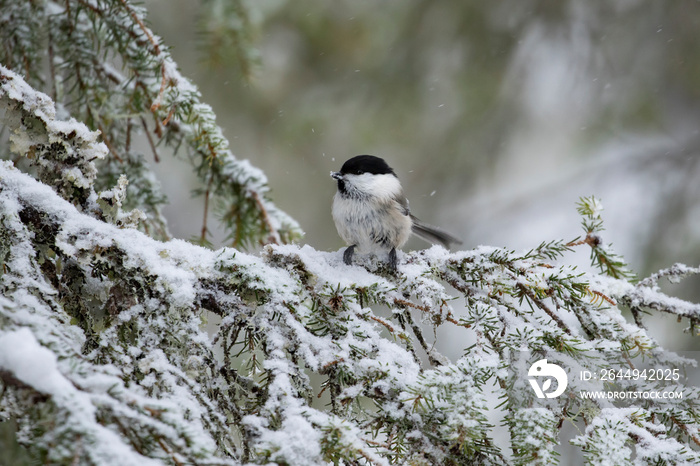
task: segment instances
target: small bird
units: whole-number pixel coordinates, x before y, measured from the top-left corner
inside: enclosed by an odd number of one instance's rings
[[[460,240],[439,228],[422,223],[410,212],[408,200],[404,196],[402,186],[392,168],[381,158],[370,155],[358,155],[346,161],[339,172],[331,172],[331,177],[337,181],[338,190],[333,199],[332,214],[339,235],[349,245],[343,255],[344,262],[350,266],[356,249],[362,253],[388,252],[390,270],[396,271],[397,266],[396,249],[402,247],[407,241],[412,233],[431,243],[439,243],[448,248],[453,244],[461,244]]]

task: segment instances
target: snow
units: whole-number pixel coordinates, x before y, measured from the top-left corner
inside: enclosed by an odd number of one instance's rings
[[[270,460],[291,464],[322,463],[329,443],[334,454],[349,454],[375,464],[385,464],[387,429],[373,437],[374,419],[403,431],[406,446],[426,461],[441,462],[449,452],[495,436],[486,420],[492,408],[483,389],[486,379],[500,400],[532,402],[526,379],[512,380],[514,369],[524,370],[524,350],[533,350],[564,365],[570,375],[588,362],[596,366],[628,363],[629,347],[655,362],[687,367],[694,364],[660,348],[646,330],[633,324],[620,312],[623,304],[694,319],[700,317],[700,306],[662,293],[657,283],[663,276],[674,282],[700,269],[678,264],[636,284],[590,272],[580,276],[573,268],[488,246],[452,253],[438,246],[420,252],[400,253],[398,273],[388,273],[379,257],[359,257],[353,266],[344,265],[341,251],[324,252],[307,245],[267,246],[259,256],[228,248],[212,251],[178,240],[161,243],[131,228],[141,215],[119,211],[126,191],[126,177],[112,190],[88,193],[85,205],[70,204],[70,189],[49,188],[5,163],[0,164],[0,221],[3,233],[0,308],[0,369],[12,377],[1,400],[2,414],[25,415],[16,383],[44,395],[58,414],[47,414],[57,431],[35,436],[50,447],[64,436],[85,449],[94,464],[235,463],[242,451],[251,451],[255,462]],[[266,199],[268,179],[260,169],[233,156],[209,105],[204,104],[195,85],[182,76],[160,39],[144,26],[142,9],[124,3],[109,23],[142,40],[126,53],[150,55],[161,76],[140,76],[159,118],[173,116],[170,124],[194,146],[216,147],[216,153],[205,155],[220,162],[224,186],[242,186],[242,206],[253,200],[278,243],[284,227],[299,232],[298,224]],[[62,144],[71,163],[35,155],[37,166],[71,186],[91,191],[96,172],[93,162],[109,152],[96,133],[72,119],[56,120],[56,108],[47,96],[32,89],[20,76],[0,66],[2,103],[17,104],[28,118],[20,125],[17,115],[4,109],[2,119],[10,122],[12,149],[22,155],[38,150],[37,142]],[[594,464],[625,464],[633,454],[639,462],[694,463],[693,452],[671,435],[669,416],[678,413],[678,405],[659,403],[642,408],[617,408],[602,402],[582,412],[588,425],[578,439]],[[527,33],[512,73],[518,74],[523,63],[534,61],[549,79],[531,73],[526,80],[525,105],[537,119],[550,120],[562,109],[553,102],[577,100],[585,111],[580,89],[571,94],[571,58],[559,44],[537,49],[539,26]],[[508,419],[518,423],[512,444],[532,452],[543,463],[555,460],[558,414],[572,407],[551,399],[551,408],[511,409]],[[436,349],[437,330],[452,325],[464,341],[465,353],[450,358]],[[320,383],[335,382],[340,402],[358,400],[331,410],[309,400],[322,394]],[[228,347],[215,354],[214,345],[229,338],[249,351],[243,356],[259,358],[251,370]],[[162,444],[143,454],[129,441],[144,435]],[[202,328],[206,310],[220,314],[211,336]],[[111,64],[102,65],[108,76],[133,87]],[[604,206],[592,199],[590,216],[598,218]],[[690,422],[677,430],[696,436],[699,428]],[[49,1],[48,14],[63,14],[66,8]],[[25,437],[42,422],[24,421]],[[94,219],[98,203],[109,223]],[[519,240],[542,232],[531,225]],[[556,148],[559,138],[538,138]],[[103,5],[87,0],[84,5],[99,10]],[[550,169],[548,176],[561,179],[562,173]],[[512,175],[527,180],[517,166]],[[231,328],[251,336],[232,335]],[[571,382],[575,390],[588,384]]]
[[[197,259],[201,271],[214,261],[214,252],[182,242],[159,243],[134,230],[117,228],[77,212],[74,206],[56,195],[50,188],[21,173],[7,162],[0,165],[0,181],[3,187],[0,203],[2,212],[18,220],[17,214],[22,207],[15,199],[21,198],[23,203],[47,214],[61,225],[55,244],[56,249],[87,264],[85,253],[100,248],[120,247],[126,254],[125,266],[144,269],[157,278],[154,285],[168,295],[171,309],[189,309],[196,296],[197,268],[187,269],[184,265]],[[106,379],[95,375],[88,377],[74,373],[70,382],[55,369],[57,365],[55,353],[38,345],[36,340],[29,340],[22,350],[30,360],[18,359],[13,372],[24,366],[37,368],[34,372],[18,373],[18,379],[36,385],[37,390],[50,392],[56,400],[67,399],[61,406],[71,413],[83,405],[81,421],[65,426],[96,435],[106,436],[103,426],[96,427],[95,410],[90,401],[115,407],[121,402],[99,394],[107,388],[110,393],[121,384],[121,369]],[[189,379],[185,373],[177,370],[173,362],[151,346],[159,340],[144,333],[140,348],[128,347],[124,355],[113,355],[121,368],[131,366],[133,357],[139,357],[143,349],[149,353],[140,366],[148,373],[143,388],[170,385],[171,394],[163,393],[170,419],[183,426],[183,432],[176,432],[162,422],[156,422],[158,428],[174,437],[183,435],[204,451],[215,451],[215,446],[201,424],[202,409],[192,393],[202,389],[197,387],[179,388],[182,380]],[[12,293],[12,299],[20,307],[11,315],[15,324],[33,328],[48,342],[58,339],[55,346],[68,358],[75,358],[84,339],[77,326],[55,329],[55,317],[43,300],[56,293],[39,280],[35,289],[42,290],[42,300],[21,288]],[[151,326],[167,335],[168,330],[185,331],[188,325],[194,325],[186,336],[191,345],[209,345],[209,337],[200,330],[196,314],[183,318],[176,330],[161,317],[150,314],[163,305],[158,301],[150,300],[132,307],[117,316],[118,321],[145,325],[144,316],[152,315]],[[20,228],[15,236],[18,245],[15,249],[16,258],[7,264],[21,279],[25,287],[35,276],[35,265],[31,260],[33,253],[21,254],[21,248],[29,246],[31,238]],[[104,330],[100,343],[104,351],[116,351],[114,328]],[[124,461],[108,460],[101,461],[107,463],[134,464],[144,461],[139,457],[131,461],[128,454],[114,453],[115,457],[124,456]],[[154,423],[149,417],[132,414],[133,408],[127,408],[126,413],[142,423]],[[92,280],[89,290],[99,296],[104,296],[98,281]],[[195,418],[195,422],[183,423],[176,418],[187,413]],[[99,440],[106,445],[121,445],[112,438]],[[108,366],[98,366],[91,370],[112,372]],[[143,396],[138,390],[127,397],[133,400]],[[14,358],[18,353],[3,351],[3,355]],[[79,391],[71,384],[81,379]],[[187,361],[196,361],[196,354],[190,354]],[[3,278],[7,284],[12,275],[5,274]],[[4,347],[11,347],[13,340],[9,340]],[[69,347],[76,353],[65,354]]]
[[[47,396],[71,417],[65,428],[103,446],[91,453],[105,461],[122,454],[121,464],[144,462],[122,436],[97,423],[97,409],[107,409],[136,426],[158,432],[171,446],[219,461],[220,439],[230,438],[230,412],[240,413],[241,427],[252,451],[270,460],[297,464],[322,463],[324,446],[331,440],[343,451],[356,452],[380,465],[387,462],[366,438],[376,442],[356,420],[378,414],[353,402],[346,417],[309,403],[307,397],[319,395],[319,381],[341,372],[350,377],[336,399],[373,400],[385,415],[416,428],[405,437],[436,459],[445,454],[433,435],[452,442],[470,442],[493,434],[488,422],[491,407],[483,389],[484,379],[494,383],[495,395],[529,401],[527,380],[508,381],[518,363],[507,364],[506,350],[533,349],[575,373],[588,361],[624,363],[620,348],[633,342],[648,351],[646,356],[684,366],[689,363],[661,350],[645,330],[627,321],[617,307],[569,287],[556,290],[557,283],[583,283],[617,301],[625,300],[694,317],[697,306],[660,293],[657,279],[696,273],[694,268],[677,266],[638,284],[590,273],[582,275],[569,266],[546,264],[542,259],[487,246],[452,253],[438,246],[426,250],[399,254],[398,273],[388,274],[381,258],[361,256],[353,267],[343,264],[342,251],[323,252],[306,245],[269,245],[257,256],[226,247],[215,252],[180,240],[159,243],[136,230],[102,222],[83,213],[51,189],[6,163],[0,164],[0,217],[13,242],[2,283],[12,292],[0,304],[9,324],[0,335],[0,368]],[[55,227],[54,253],[66,257],[87,276],[80,291],[98,304],[87,310],[101,327],[91,337],[98,347],[85,356],[82,349],[87,337],[63,311],[58,292],[35,262],[37,237],[24,224],[19,214],[29,207],[40,213],[44,222]],[[663,459],[684,458],[679,441],[664,436],[659,424],[631,424],[629,412],[600,401],[601,413],[577,441],[616,449],[615,462],[632,454],[624,440],[632,433],[645,441],[634,447],[638,456]],[[210,396],[211,390],[231,390],[220,374],[222,360],[214,355],[212,344],[224,340],[227,330],[240,324],[254,335],[257,369],[248,373],[236,360],[232,366],[255,387],[263,376],[266,384],[260,406],[248,410],[249,394],[240,399]],[[514,414],[527,427],[516,440],[542,458],[554,458],[554,442],[541,442],[555,422],[551,409],[538,408]],[[416,342],[437,325],[455,325],[460,331],[476,333],[476,344],[454,361],[437,351],[431,341]],[[203,296],[212,297],[220,306],[221,321],[213,339],[202,329]],[[104,325],[99,319],[115,290],[129,295]],[[549,342],[570,345],[582,353],[569,354]],[[101,198],[118,199],[122,183]],[[583,335],[584,327],[602,335],[592,341]],[[465,297],[465,307],[457,306],[455,290]],[[524,288],[540,301],[535,301],[517,293]],[[441,364],[432,367],[424,362],[425,356]],[[572,383],[572,389],[585,389],[585,383]],[[409,316],[424,325],[406,323]],[[565,322],[564,329],[550,314]],[[674,409],[658,404],[656,410]]]
[[[52,352],[38,344],[31,331],[26,328],[22,328],[17,331],[3,333],[0,337],[0,367],[12,373],[18,379],[42,393],[51,395],[64,396],[74,390],[71,384],[57,371],[56,356]],[[86,409],[83,405],[80,409]]]
[[[606,466],[615,466],[627,464],[631,464],[632,451],[628,445],[630,437],[637,439],[634,446],[638,462],[670,462],[674,464],[696,464],[700,458],[697,453],[687,449],[675,439],[667,436],[667,427],[656,422],[647,410],[637,407],[629,408],[607,408],[602,410],[586,428],[584,434],[574,439],[574,443],[589,442],[594,442],[595,455],[589,455],[594,462]]]
[[[673,313],[685,317],[700,318],[700,304],[692,303],[682,299],[667,295],[660,291],[657,282],[660,276],[652,276],[634,285],[626,281],[601,275],[591,276],[591,287],[615,299],[623,298],[627,300],[630,306],[640,308],[651,308],[660,310],[667,309],[673,309]],[[669,280],[677,280],[689,274],[700,273],[700,268],[696,268],[684,266],[674,266],[669,274]]]
[[[125,252],[124,265],[129,268],[147,271],[149,275],[156,277],[155,284],[169,295],[170,306],[188,308],[195,299],[197,275],[208,275],[207,268],[234,265],[236,272],[247,276],[249,285],[271,293],[270,306],[276,309],[285,301],[295,301],[297,284],[285,270],[266,265],[263,259],[226,249],[214,252],[177,240],[166,243],[159,243],[134,230],[124,230],[78,213],[70,203],[57,197],[49,187],[40,184],[7,164],[2,165],[0,174],[5,193],[20,197],[39,211],[48,212],[62,227],[56,238],[56,247],[66,255],[79,257],[96,247],[107,248],[115,246]],[[341,344],[328,339],[311,335],[294,318],[288,321],[291,332],[298,332],[297,342],[304,342],[310,346],[304,352],[312,366],[318,368],[341,357],[351,362],[352,347],[365,347],[368,352],[382,354],[382,362],[369,362],[356,368],[361,372],[392,371],[392,385],[405,377],[406,381],[415,380],[419,370],[412,357],[393,343],[380,338],[376,331],[377,324],[358,323]],[[287,336],[270,327],[267,345],[280,347],[279,357],[265,361],[265,367],[277,375],[270,389],[287,401],[294,389],[287,379],[291,373],[284,352],[287,347]],[[138,364],[139,370],[148,375],[144,385],[153,387],[159,379],[172,373],[181,379],[187,378],[186,374],[176,371],[162,352],[156,350],[148,353]],[[290,414],[284,430],[271,433],[265,442],[277,443],[277,439],[303,431],[301,419]],[[297,248],[300,257],[317,270],[331,271],[325,259],[329,254],[314,254],[307,248],[303,253]],[[139,319],[152,308],[147,302],[133,306],[117,317],[123,322]],[[186,394],[173,393],[179,405],[198,419],[199,407],[191,402]],[[346,285],[361,283],[367,286],[372,285],[372,275],[359,268]],[[102,341],[107,345],[111,330],[107,330]],[[27,262],[25,273],[32,274],[32,265]],[[139,354],[136,349],[129,349],[128,353],[135,357]],[[159,324],[157,317],[152,323],[161,328],[168,324]],[[364,335],[375,335],[376,342],[367,339]],[[310,451],[307,444],[299,453]],[[170,385],[175,387],[179,382],[173,381]],[[121,360],[128,363],[129,358]],[[284,409],[289,410],[285,402]]]
[[[61,374],[58,368],[56,355],[48,349],[40,345],[29,328],[20,328],[19,330],[0,333],[0,368],[9,372],[21,382],[43,394],[48,395],[56,405],[67,410],[70,414],[69,423],[74,423],[89,436],[95,436],[94,441],[101,446],[88,454],[96,460],[104,463],[131,465],[147,464],[159,465],[159,461],[144,457],[134,452],[130,446],[125,445],[120,437],[100,424],[96,418],[95,408],[87,395],[77,390],[75,386]]]

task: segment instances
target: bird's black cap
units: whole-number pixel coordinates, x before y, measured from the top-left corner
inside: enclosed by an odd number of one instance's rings
[[[352,174],[357,175],[365,173],[378,174],[391,174],[395,176],[393,169],[381,158],[370,155],[358,155],[346,161],[341,168],[340,173],[345,174]]]

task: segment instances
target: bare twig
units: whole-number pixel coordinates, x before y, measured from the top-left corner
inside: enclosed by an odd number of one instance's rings
[[[543,310],[551,318],[556,322],[558,326],[568,334],[572,336],[572,331],[568,327],[562,320],[539,299],[534,294],[529,288],[521,283],[517,283],[516,287],[525,293],[531,301],[535,303],[539,309]]]
[[[395,331],[394,327],[389,324],[386,320],[376,316],[370,314],[369,317],[370,319],[375,321],[379,323],[388,329],[392,334],[396,332]]]
[[[210,192],[213,181],[213,176],[210,176],[204,196],[204,205],[203,222],[202,226],[200,239],[202,243],[206,240],[206,236],[208,232],[207,222],[208,216],[209,206]]]
[[[101,123],[98,123],[98,128],[102,134],[102,137],[103,141],[109,150],[112,155],[121,163],[124,163],[123,159],[119,156],[116,150],[111,143],[111,142],[107,136],[105,131]]]
[[[692,439],[692,440],[696,445],[700,446],[700,439],[697,435],[693,433],[688,429],[687,425],[679,421],[675,416],[671,416],[670,419],[671,417],[672,422],[678,426],[688,437]]]
[[[614,300],[603,293],[589,288],[589,291],[595,295],[601,298],[613,306],[617,306],[617,305]]]
[[[151,135],[150,134],[147,124],[144,118],[140,117],[146,136],[153,153],[154,157],[154,160],[157,164],[160,161],[156,147]]]
[[[600,237],[591,233],[589,233],[584,239],[577,241],[573,241],[566,244],[567,247],[572,247],[587,244],[591,247],[594,248],[600,245],[602,241]]]
[[[159,45],[150,31],[141,20],[136,13],[125,0],[119,0],[132,18],[139,26],[148,38],[154,49],[154,55],[160,55],[161,51]]]
[[[261,219],[269,232],[268,239],[268,243],[279,244],[280,240],[279,234],[276,228],[272,224],[269,217],[268,212],[266,208],[263,204],[257,191],[249,191],[250,195],[254,200],[259,210]]]

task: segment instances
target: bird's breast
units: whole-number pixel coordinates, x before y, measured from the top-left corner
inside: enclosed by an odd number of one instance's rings
[[[411,232],[411,220],[409,216],[403,214],[399,204],[393,200],[380,200],[369,198],[361,199],[345,196],[339,192],[334,197],[332,213],[335,224],[339,234],[344,241],[350,245],[354,244],[362,252],[388,251],[393,248],[401,247],[407,240]]]

